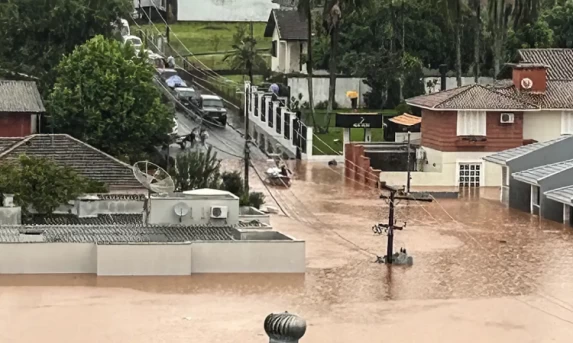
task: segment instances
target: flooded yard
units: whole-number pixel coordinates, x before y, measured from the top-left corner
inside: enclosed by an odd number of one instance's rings
[[[444,199],[430,204],[404,200],[395,202],[397,226],[406,223],[405,230],[396,232],[394,248],[404,247],[415,259],[412,267],[390,266],[373,263],[377,255],[385,255],[386,237],[373,234],[371,225],[387,222],[388,205],[375,190],[361,188],[344,179],[341,168],[332,170],[324,164],[293,166],[297,178],[290,189],[272,190],[273,195],[290,216],[276,215],[271,219],[274,228],[307,241],[307,271],[305,275],[194,275],[190,277],[97,277],[89,275],[0,276],[0,338],[2,342],[84,343],[107,342],[169,343],[196,342],[268,342],[261,323],[269,312],[287,310],[307,319],[308,327],[302,342],[314,343],[385,342],[389,341],[414,342],[568,342],[573,334],[573,244],[571,229],[501,206],[497,189],[465,194],[461,199]],[[252,174],[253,188],[269,193]]]

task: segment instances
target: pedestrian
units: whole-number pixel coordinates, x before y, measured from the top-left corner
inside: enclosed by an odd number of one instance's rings
[[[205,146],[207,138],[208,138],[208,133],[205,128],[202,128],[200,132],[200,137],[202,145],[204,145]]]
[[[174,68],[175,66],[175,61],[173,56],[169,56],[167,59],[167,64],[169,68]]]
[[[191,149],[193,149],[195,143],[197,138],[197,128],[194,128],[191,132],[188,137],[188,141],[189,139]]]

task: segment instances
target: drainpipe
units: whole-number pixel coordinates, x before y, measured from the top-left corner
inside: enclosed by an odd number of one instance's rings
[[[264,329],[269,338],[269,343],[298,343],[301,338],[303,337],[306,331],[306,320],[296,315],[285,312],[283,313],[272,313],[267,316],[264,322]]]
[[[446,78],[447,68],[447,64],[442,64],[439,66],[439,70],[441,77],[441,82],[440,80],[441,86],[441,91],[445,91],[446,89]]]

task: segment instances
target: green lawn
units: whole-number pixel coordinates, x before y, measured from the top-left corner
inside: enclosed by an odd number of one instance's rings
[[[249,33],[248,24],[229,23],[219,22],[185,22],[171,24],[170,44],[179,54],[184,55],[188,54],[187,48],[193,53],[218,52],[218,55],[212,55],[196,56],[200,61],[212,69],[229,69],[228,64],[222,61],[226,51],[232,50],[233,36],[237,31],[238,25],[246,25],[246,32]],[[264,38],[264,30],[267,23],[253,23],[253,33],[258,43],[257,48],[271,48],[271,38]],[[141,27],[151,33],[157,33],[156,30],[148,25],[141,25]],[[138,34],[139,29],[136,27],[131,27],[133,34]],[[164,30],[164,25],[156,23],[157,29]],[[189,59],[192,63],[194,58]],[[199,62],[195,61],[198,66]]]
[[[343,151],[343,128],[334,127],[335,123],[335,117],[334,113],[331,117],[328,133],[319,133],[315,131],[316,136],[313,139],[313,155],[334,155]],[[350,140],[360,142],[364,141],[364,129],[355,128],[350,130],[351,135]],[[383,128],[378,129],[371,129],[372,137],[372,142],[383,141]],[[316,122],[320,125],[324,125],[325,122],[326,110],[315,110],[315,116]],[[391,116],[396,114],[395,110],[390,110],[389,109],[376,111],[372,110],[361,110],[366,113],[371,112],[380,113]],[[307,125],[312,126],[312,120],[303,113],[303,120]],[[341,109],[334,112],[351,112],[351,109]]]

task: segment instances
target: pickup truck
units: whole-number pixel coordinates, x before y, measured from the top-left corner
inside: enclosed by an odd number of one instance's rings
[[[213,95],[208,95],[202,94],[199,100],[200,116],[211,122],[219,122],[221,125],[226,126],[227,120],[227,111],[224,106],[223,100],[219,96]]]

